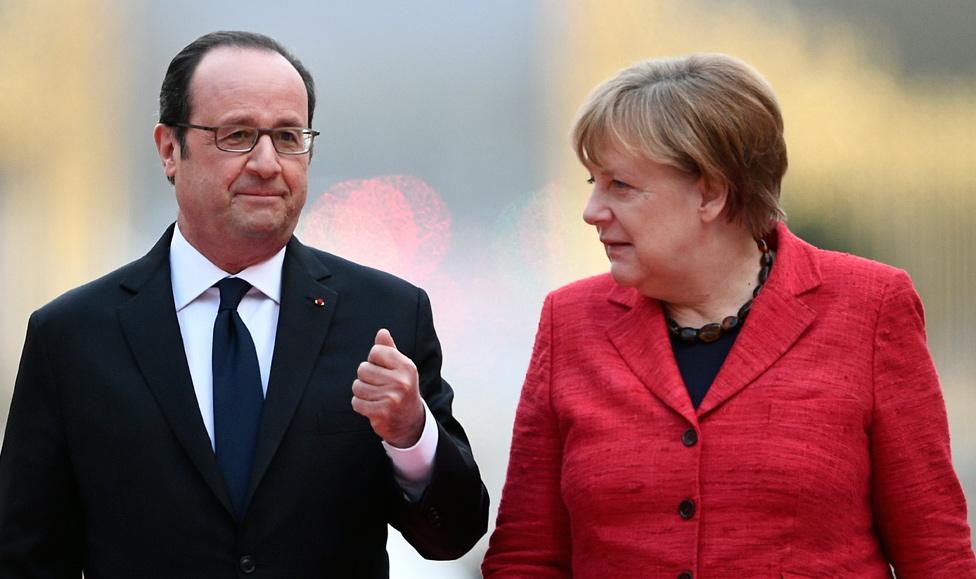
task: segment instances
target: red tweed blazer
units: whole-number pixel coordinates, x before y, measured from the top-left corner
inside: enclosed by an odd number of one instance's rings
[[[615,285],[609,274],[582,280],[551,293],[546,300],[516,419],[508,473],[495,530],[483,566],[484,577],[669,578],[891,578],[890,563],[899,578],[974,578],[976,571],[964,496],[952,467],[944,402],[925,340],[922,306],[904,271],[844,254],[819,250],[795,237],[782,224],[776,231],[777,261],[726,361],[697,411],[692,406],[672,354],[660,303]]]

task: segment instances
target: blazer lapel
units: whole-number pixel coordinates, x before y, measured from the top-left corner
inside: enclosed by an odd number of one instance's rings
[[[610,340],[635,376],[659,399],[692,424],[697,424],[697,418],[675,360],[666,331],[663,312],[658,301],[640,296],[637,291],[617,286],[611,293],[609,300],[630,309],[619,320],[608,328],[607,333]]]
[[[718,407],[752,382],[783,356],[816,318],[816,312],[807,306],[798,296],[819,286],[820,274],[811,247],[792,235],[783,223],[777,229],[777,257],[769,279],[754,303],[748,318],[714,381],[698,409],[698,416],[701,417]]]
[[[319,282],[330,276],[329,270],[304,246],[293,237],[288,244],[283,265],[280,308],[271,370],[247,502],[249,502],[267,469],[287,429],[301,399],[322,348],[337,305],[338,293]]]
[[[191,380],[174,303],[169,263],[169,249],[173,231],[172,225],[150,252],[133,266],[133,271],[122,283],[123,287],[135,293],[132,299],[118,309],[119,320],[138,366],[177,439],[214,493],[229,512],[233,512],[223,479],[215,459],[210,440],[203,422]]]

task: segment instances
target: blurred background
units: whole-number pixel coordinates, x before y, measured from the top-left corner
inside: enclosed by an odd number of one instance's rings
[[[552,0],[278,1],[0,0],[0,275],[0,426],[5,419],[29,313],[57,295],[144,254],[175,216],[175,203],[152,144],[159,85],[171,56],[200,34],[221,28],[265,32],[291,49],[312,71],[320,92],[314,127],[321,131],[310,172],[309,202],[298,233],[304,241],[400,275],[429,289],[445,355],[444,375],[457,389],[456,413],[466,427],[496,508],[504,475],[515,408],[544,294],[567,281],[608,270],[602,247],[580,216],[589,188],[567,142],[572,115],[590,88],[638,59],[698,51],[724,51],[748,61],[768,77],[784,110],[790,167],[782,193],[792,229],[815,244],[871,257],[909,270],[925,303],[930,345],[943,381],[955,462],[973,513],[976,509],[976,315],[970,286],[976,285],[976,57],[976,9],[971,0],[756,0],[750,1]],[[477,577],[487,537],[461,562],[425,563],[393,533],[390,546],[394,578]]]

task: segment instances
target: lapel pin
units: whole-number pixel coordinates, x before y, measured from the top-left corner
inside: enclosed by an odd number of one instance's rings
[[[314,304],[319,307],[323,307],[325,306],[325,302],[323,298],[319,297],[318,297],[313,300]]]

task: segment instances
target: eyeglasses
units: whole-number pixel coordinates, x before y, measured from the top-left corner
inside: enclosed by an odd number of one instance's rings
[[[205,126],[186,123],[170,123],[170,126],[211,131],[214,133],[215,145],[218,149],[226,152],[243,153],[252,151],[261,136],[266,134],[270,136],[274,148],[279,154],[288,155],[298,155],[308,153],[312,147],[314,138],[320,134],[318,131],[299,127],[285,127],[266,129],[238,125],[218,126]]]

